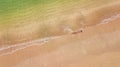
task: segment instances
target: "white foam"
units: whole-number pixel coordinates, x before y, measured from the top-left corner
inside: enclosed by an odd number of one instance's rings
[[[109,23],[109,22],[117,19],[120,18],[120,12],[119,14],[111,16],[111,17],[106,18],[101,21],[101,24],[104,24]]]
[[[32,46],[39,45],[39,46],[43,45],[48,42],[48,41],[53,39],[60,38],[62,36],[58,36],[54,37],[49,37],[45,38],[32,41],[19,44],[17,44],[6,46],[0,48],[0,56],[7,55],[7,54],[11,54],[19,50]]]

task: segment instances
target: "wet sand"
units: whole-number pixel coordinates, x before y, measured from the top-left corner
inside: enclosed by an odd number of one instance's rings
[[[104,24],[95,26],[85,29],[82,33],[74,35],[69,35],[63,36],[60,38],[53,40],[50,41],[45,44],[42,45],[38,44],[34,44],[35,46],[28,47],[24,49],[22,49],[11,54],[5,55],[0,57],[0,66],[5,67],[61,67],[99,67],[118,67],[120,66],[119,61],[120,63],[120,47],[119,43],[120,37],[120,25],[120,20],[116,20],[116,21],[108,23],[109,24]]]
[[[87,18],[91,17],[91,19],[88,19],[91,23],[98,22],[92,26],[84,27],[83,31],[76,34],[67,34],[54,39],[52,39],[48,41],[46,39],[45,43],[41,44],[41,42],[37,42],[29,43],[27,44],[31,44],[31,46],[18,50],[14,51],[16,48],[16,47],[6,50],[0,51],[1,54],[11,51],[10,53],[0,56],[0,66],[3,67],[120,67],[120,40],[120,24],[119,9],[119,5],[109,8],[108,9],[104,7],[104,8],[97,10],[99,11],[94,11],[90,13],[85,15],[87,20]],[[110,11],[113,10],[112,12],[107,12]],[[105,20],[104,23],[103,22],[102,24],[103,20]],[[19,46],[21,47],[23,46]],[[94,13],[94,16],[93,14]],[[13,50],[13,53],[12,51]]]

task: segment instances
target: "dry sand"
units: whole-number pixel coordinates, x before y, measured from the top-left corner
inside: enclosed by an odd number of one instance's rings
[[[97,14],[97,16],[99,16],[100,19],[98,19],[97,18],[95,14],[95,18],[93,14],[92,18],[93,17],[91,21],[94,22],[93,18],[94,19],[97,19],[99,22],[103,22],[104,19],[104,23],[100,24],[101,23],[98,23],[95,25],[89,27],[85,27],[82,32],[75,34],[69,34],[58,37],[60,38],[53,39],[47,42],[42,44],[40,43],[30,43],[34,46],[30,46],[16,51],[9,54],[4,55],[0,56],[0,67],[120,67],[120,22],[119,11],[118,7],[113,7],[117,9],[111,13],[106,11],[102,11],[105,13],[101,15]],[[12,48],[7,50],[3,50],[2,54],[6,52],[9,52],[9,50],[13,50],[16,48]],[[87,15],[85,15],[90,17],[92,13]],[[114,9],[112,8],[107,9],[110,10]],[[104,10],[107,10],[105,7],[104,9],[102,8]],[[116,14],[113,12],[117,12]],[[102,20],[99,20],[101,19],[102,18]],[[110,15],[107,15],[108,14]],[[102,16],[103,15],[105,16]],[[96,20],[95,21],[96,23]]]

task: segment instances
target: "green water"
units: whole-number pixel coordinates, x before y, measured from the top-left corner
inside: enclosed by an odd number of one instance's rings
[[[79,5],[79,6],[83,4],[91,3],[93,1],[94,3],[94,1],[96,2],[91,5],[98,4],[100,2],[105,2],[103,3],[108,2],[112,0],[98,0],[100,1],[96,0],[0,0],[0,23],[1,25],[7,23],[11,23],[16,22],[16,20],[18,21],[22,19],[24,20],[25,19],[28,17],[30,19],[29,17],[32,16],[33,16],[33,17],[38,15],[39,17],[40,15],[44,16],[42,15],[46,16],[44,15],[48,16],[48,14],[52,14],[53,15],[52,13],[56,11],[57,12],[61,11],[65,9],[69,9],[68,8],[67,6],[71,6],[69,8],[75,7],[73,5],[73,4],[77,6]],[[40,19],[41,19],[41,17],[37,18]],[[89,6],[91,6],[90,4]],[[88,7],[87,5],[86,7]],[[32,12],[33,11],[35,12]]]
[[[0,14],[3,14],[13,12],[17,10],[19,10],[32,6],[39,4],[42,5],[54,2],[57,0],[0,0]]]

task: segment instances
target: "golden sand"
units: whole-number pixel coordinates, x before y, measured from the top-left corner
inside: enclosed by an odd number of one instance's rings
[[[36,41],[32,43],[25,43],[32,46],[27,46],[23,44],[23,46],[14,46],[10,48],[4,50],[4,49],[0,51],[1,54],[0,59],[0,67],[120,67],[120,40],[120,19],[119,15],[120,11],[119,7],[120,5],[114,5],[112,6],[108,6],[100,8],[89,13],[88,14],[86,13],[83,15],[86,17],[85,20],[87,22],[91,22],[89,23],[93,25],[91,26],[90,27],[88,23],[88,27],[84,27],[82,32],[81,32],[74,34],[69,34],[61,36],[57,38],[44,41],[46,43],[43,43]],[[17,50],[18,48],[23,48],[18,50]],[[25,47],[25,48],[22,47],[26,46]],[[19,45],[21,45],[20,43]]]

